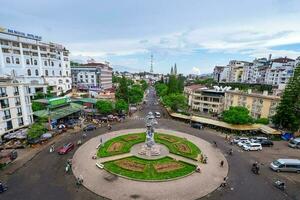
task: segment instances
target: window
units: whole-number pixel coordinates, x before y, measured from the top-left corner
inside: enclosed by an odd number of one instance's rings
[[[19,89],[16,85],[14,88],[14,95],[19,95]]]
[[[26,59],[26,64],[29,65],[30,65],[30,60],[28,59]]]
[[[1,97],[3,97],[7,96],[6,89],[5,87],[0,87],[0,93]]]
[[[35,73],[36,74],[34,75],[39,76],[39,72],[36,68]]]
[[[66,71],[66,75],[69,76],[68,71]]]
[[[45,76],[48,76],[48,70],[45,70]]]
[[[60,78],[59,80],[59,84],[62,84],[63,82]]]
[[[69,83],[69,81],[70,80],[66,79],[66,83]]]
[[[29,48],[28,44],[22,44],[22,47],[25,48]]]
[[[52,70],[52,75],[55,76],[54,70],[53,72]]]
[[[68,64],[66,64],[65,66],[67,69],[68,65]]]
[[[0,99],[1,108],[5,108],[9,107],[9,103],[8,99],[2,99],[1,101]]]
[[[32,45],[32,49],[35,50],[37,50],[37,46]]]
[[[27,71],[28,76],[31,76],[31,70],[29,68]]]
[[[37,65],[37,60],[34,60],[34,65]]]
[[[44,65],[47,66],[47,61],[44,61]]]
[[[9,108],[8,110],[4,110],[4,115],[3,119],[7,119],[11,118],[11,114]]]
[[[22,116],[21,118],[18,118],[18,122],[19,126],[23,126],[24,124]]]
[[[11,120],[9,121],[7,121],[6,124],[6,130],[10,130],[13,129],[13,125]]]
[[[6,63],[10,64],[11,62],[9,57],[6,57]]]
[[[60,76],[62,76],[62,72],[61,71],[59,72]]]
[[[52,60],[51,62],[51,66],[54,66],[54,62]]]
[[[19,97],[16,97],[15,100],[15,106],[17,106],[21,105],[21,102]]]
[[[16,64],[20,64],[20,62],[19,58],[16,58],[15,60]]]
[[[59,67],[61,67],[61,63],[59,63]]]
[[[19,107],[17,109],[17,115],[20,116],[22,115],[22,109],[23,108]]]
[[[19,47],[19,43],[15,42],[14,41],[12,45],[15,47]]]

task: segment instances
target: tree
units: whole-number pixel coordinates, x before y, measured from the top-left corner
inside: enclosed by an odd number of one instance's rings
[[[133,85],[129,90],[129,102],[133,104],[135,104],[141,102],[144,96],[144,92],[141,86],[139,85]]]
[[[260,118],[256,120],[255,119],[255,123],[264,124],[266,125],[269,124],[269,119],[267,118]]]
[[[157,83],[155,86],[156,91],[158,95],[158,96],[162,97],[166,95],[167,95],[168,91],[168,86],[166,84],[162,83]]]
[[[43,110],[47,107],[45,105],[39,102],[34,102],[33,100],[32,104],[32,108],[33,112],[41,110]]]
[[[273,116],[272,121],[276,126],[285,129],[293,131],[296,131],[300,129],[300,65],[298,65],[295,69],[293,77],[291,78],[290,79],[284,91],[283,95],[279,104],[277,108],[276,109],[276,114]]]
[[[178,83],[177,79],[175,75],[170,75],[168,83],[168,94],[177,93],[179,91],[178,88]]]
[[[126,76],[122,76],[122,77],[119,83],[119,86],[116,92],[116,98],[118,99],[122,99],[127,100],[128,98],[128,86],[127,81],[125,77]]]
[[[141,80],[140,82],[143,90],[145,91],[148,87],[148,85],[146,81],[145,80]]]
[[[124,112],[128,111],[128,104],[125,100],[121,99],[119,100],[117,100],[115,104],[115,110],[119,113],[120,113],[124,111],[126,111]]]
[[[97,100],[95,107],[96,105],[96,107],[99,111],[101,113],[106,115],[112,113],[113,109],[113,105],[112,102],[108,101],[100,100],[98,102]]]
[[[170,94],[163,97],[163,102],[165,106],[170,107],[173,111],[177,112],[179,110],[186,110],[187,106],[187,100],[185,96],[181,94],[176,94],[172,93],[174,94]]]
[[[47,122],[47,119],[43,118],[39,118],[38,121],[31,125],[31,126],[28,131],[27,137],[29,138],[27,139],[34,139],[38,138],[43,134],[46,132],[47,132],[47,128],[45,126],[45,122]]]
[[[249,110],[246,108],[241,106],[237,106],[235,107],[233,106],[228,109],[230,110],[223,111],[222,115],[223,119],[223,121],[232,124],[249,124],[253,123],[253,119],[249,114]]]
[[[45,98],[45,94],[41,92],[36,92],[34,96],[34,99],[37,100],[37,99],[41,99]]]

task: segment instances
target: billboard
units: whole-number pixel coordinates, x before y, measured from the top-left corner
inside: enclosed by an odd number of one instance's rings
[[[53,98],[48,100],[48,103],[50,107],[58,107],[69,103],[70,101],[69,97],[59,97],[57,98]]]

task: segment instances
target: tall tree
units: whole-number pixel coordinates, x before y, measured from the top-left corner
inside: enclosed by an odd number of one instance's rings
[[[246,108],[241,106],[237,106],[235,107],[233,106],[228,109],[230,110],[226,110],[222,112],[223,121],[224,121],[231,124],[249,124],[253,123],[253,119],[252,118],[249,114],[249,110]]]
[[[117,88],[116,95],[117,99],[122,99],[127,100],[128,98],[128,86],[127,82],[128,83],[125,77],[126,76],[122,76],[121,81],[120,79],[118,90]]]
[[[175,75],[170,75],[169,78],[168,85],[169,91],[168,89],[168,94],[176,93],[178,92],[178,88],[177,79]]]
[[[119,100],[117,100],[115,104],[115,110],[119,113],[128,111],[128,104],[125,100],[121,99]]]
[[[97,109],[98,109],[100,113],[105,114],[105,115],[108,114],[112,113],[113,109],[113,105],[112,102],[108,101],[100,100],[96,102],[96,105],[95,105]]]
[[[298,65],[295,69],[293,77],[291,78],[290,79],[284,91],[283,95],[279,104],[276,110],[277,111],[275,115],[273,116],[272,121],[274,124],[281,128],[293,131],[296,131],[300,129],[300,65]]]

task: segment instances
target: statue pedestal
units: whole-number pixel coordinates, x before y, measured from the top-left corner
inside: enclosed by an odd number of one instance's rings
[[[140,155],[143,155],[151,157],[152,156],[159,156],[161,154],[160,147],[154,144],[152,147],[148,147],[145,143],[145,145],[143,145],[141,150],[139,152]]]

